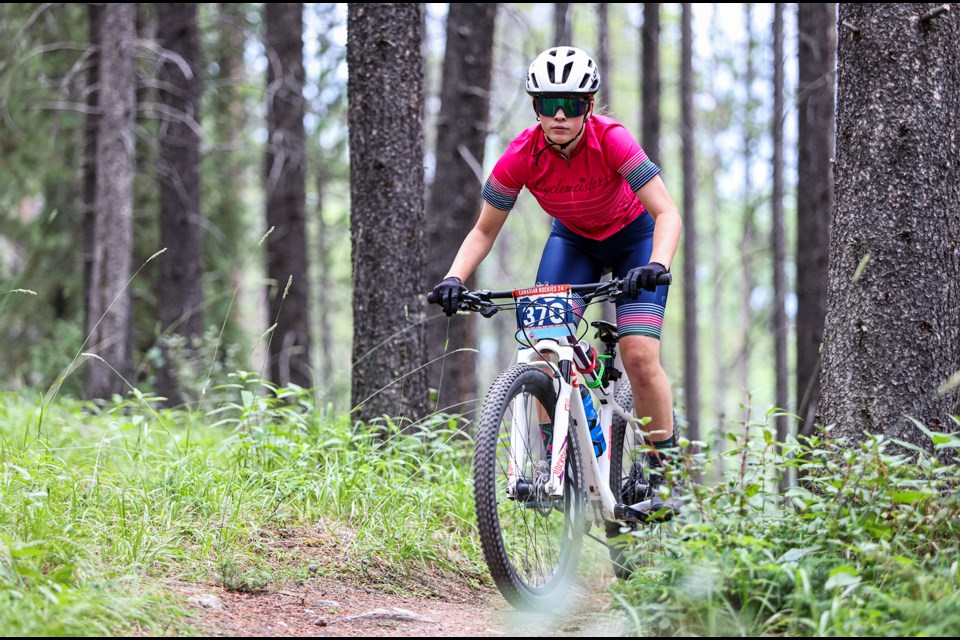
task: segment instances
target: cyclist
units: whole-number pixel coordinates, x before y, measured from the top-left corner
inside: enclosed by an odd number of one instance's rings
[[[462,244],[446,276],[432,291],[448,317],[456,312],[465,281],[488,254],[522,188],[526,187],[554,220],[540,262],[536,284],[580,284],[598,281],[606,269],[625,281],[625,296],[617,302],[617,319],[623,364],[631,382],[635,406],[652,419],[645,427],[646,438],[656,452],[651,457],[652,472],[660,469],[663,450],[675,447],[672,400],[669,381],[660,364],[659,346],[668,286],[656,286],[657,277],[668,271],[679,241],[682,224],[679,212],[659,175],[660,171],[623,125],[608,117],[594,113],[594,97],[600,87],[600,73],[591,56],[576,47],[557,46],[540,53],[529,67],[525,83],[538,123],[518,135],[499,159],[482,190],[483,204],[478,220]],[[654,497],[645,510],[671,512],[674,504],[663,474],[653,472],[651,482]]]

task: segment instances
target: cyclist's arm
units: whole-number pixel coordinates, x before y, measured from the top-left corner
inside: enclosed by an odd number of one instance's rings
[[[677,207],[667,190],[660,176],[656,175],[635,192],[637,196],[655,221],[653,241],[653,248],[650,261],[662,264],[669,269],[679,243],[682,226],[681,218]]]
[[[508,216],[508,212],[496,208],[484,201],[478,220],[463,242],[447,275],[459,277],[464,282],[470,277],[492,248],[493,244]]]

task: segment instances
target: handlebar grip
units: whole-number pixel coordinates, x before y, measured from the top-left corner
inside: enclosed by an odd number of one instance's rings
[[[437,303],[437,299],[433,291],[429,291],[427,295],[427,299],[428,303],[432,304],[436,304]]]
[[[662,274],[658,276],[657,281],[657,285],[668,285],[672,284],[672,274],[668,272]]]

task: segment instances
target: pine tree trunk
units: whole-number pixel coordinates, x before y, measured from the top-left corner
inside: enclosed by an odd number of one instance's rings
[[[573,5],[570,3],[554,3],[554,46],[572,46],[572,21]]]
[[[489,105],[496,3],[459,3],[450,5],[447,21],[447,38],[444,59],[440,114],[437,126],[436,171],[428,202],[426,281],[430,287],[444,277],[461,243],[475,222],[479,205]],[[456,414],[470,408],[466,403],[477,398],[477,353],[469,351],[452,353],[459,349],[476,349],[476,315],[468,314],[448,320],[441,314],[428,325],[427,336],[431,359],[451,354],[430,368],[430,386],[439,390],[436,408]],[[475,278],[465,284],[474,289]]]
[[[602,103],[608,112],[613,112],[612,86],[613,72],[610,50],[609,19],[609,3],[597,3],[597,10],[598,34],[597,62],[600,71],[602,90],[602,101],[598,99],[598,104]],[[606,302],[601,305],[601,311],[602,319],[616,325],[616,308],[614,303]],[[604,275],[603,280],[609,280],[612,274]]]
[[[660,3],[643,3],[642,48],[642,87],[641,114],[642,120],[640,129],[642,137],[640,143],[649,158],[655,163],[660,164],[660,139],[661,127],[660,104],[661,85],[660,72]]]
[[[802,422],[799,432],[807,436],[812,432],[819,396],[820,347],[823,341],[830,225],[833,202],[833,160],[835,93],[836,3],[799,3],[798,8],[798,160],[796,282],[797,303],[796,332],[797,363],[796,368],[796,412]]]
[[[754,198],[752,178],[752,163],[756,137],[752,129],[753,107],[752,88],[755,76],[754,68],[755,42],[752,21],[752,5],[747,3],[745,17],[747,35],[746,68],[744,77],[745,101],[743,110],[744,124],[743,129],[744,139],[743,153],[744,179],[743,216],[741,246],[742,273],[740,315],[740,326],[741,344],[736,367],[742,394],[742,403],[744,407],[743,421],[746,426],[750,419],[750,359],[752,346],[750,336],[753,320],[751,295],[753,291],[755,282],[752,263],[756,239]]]
[[[201,65],[199,35],[197,27],[197,5],[188,3],[165,3],[156,5],[158,24],[158,44],[180,59],[163,58],[158,74],[160,103],[166,107],[161,115],[157,177],[160,188],[160,244],[168,251],[161,257],[158,291],[159,316],[162,331],[186,337],[186,349],[191,350],[190,339],[202,333],[202,223],[200,207],[200,127]],[[163,344],[162,363],[157,372],[157,392],[168,399],[169,406],[182,403],[182,395],[174,369],[170,350]]]
[[[309,291],[305,201],[306,151],[303,87],[305,77],[303,65],[303,5],[299,3],[268,3],[265,8],[268,69],[267,77],[268,137],[265,170],[267,202],[267,223],[273,230],[267,239],[267,275],[272,284],[269,291],[270,321],[276,325],[270,340],[270,378],[277,384],[293,384],[310,388],[313,384],[310,356]]]
[[[358,419],[367,420],[382,416],[417,420],[426,413],[428,397],[425,371],[419,368],[425,363],[423,241],[424,202],[423,137],[424,68],[422,50],[425,33],[425,9],[421,3],[348,4],[349,132],[351,175],[351,232],[354,272],[354,328],[352,397]]]
[[[85,117],[85,140],[83,182],[83,202],[84,206],[83,223],[84,245],[83,249],[84,291],[84,317],[87,328],[93,325],[90,319],[90,300],[92,288],[92,281],[94,246],[94,233],[96,202],[96,167],[97,135],[99,123],[98,109],[100,52],[103,11],[103,5],[98,3],[88,3],[88,11],[90,55],[87,76],[87,98],[86,103],[89,110]]]
[[[315,307],[319,338],[318,351],[318,363],[319,371],[330,374],[336,370],[333,354],[335,337],[333,331],[332,317],[337,303],[332,288],[331,274],[333,267],[329,248],[335,243],[324,217],[324,209],[326,202],[326,188],[329,178],[322,169],[316,173],[316,188],[317,196],[316,217],[317,225],[316,248],[318,279],[316,290],[317,299]]]
[[[599,68],[603,90],[603,103],[611,112],[613,108],[613,72],[610,51],[609,16],[609,3],[597,3],[597,27],[598,35],[597,56],[596,60]]]
[[[783,3],[776,3],[774,10],[774,70],[774,86],[772,128],[773,146],[772,243],[773,263],[774,307],[772,317],[775,359],[775,405],[784,411],[788,411],[788,373],[787,350],[788,329],[785,306],[786,290],[785,265],[786,257],[786,246],[783,199],[784,195],[783,126],[784,102]],[[778,443],[786,442],[788,427],[787,415],[776,417],[776,439]]]
[[[208,91],[210,112],[217,114],[212,120],[212,151],[202,160],[208,177],[204,183],[204,220],[209,230],[205,237],[205,254],[208,267],[221,275],[223,286],[230,286],[235,295],[217,297],[211,296],[205,309],[207,317],[221,325],[223,333],[222,344],[242,344],[247,332],[260,336],[267,328],[264,295],[243,286],[244,256],[251,246],[248,237],[249,220],[244,199],[245,186],[252,168],[251,156],[244,146],[243,135],[249,117],[241,92],[246,80],[243,59],[247,38],[244,32],[245,5],[218,3],[213,14],[216,24],[216,37],[208,58],[216,61],[216,74],[208,79],[217,91]],[[258,239],[265,229],[258,223]],[[246,313],[249,308],[256,309],[256,313]]]
[[[705,236],[708,244],[709,267],[714,279],[711,289],[711,359],[714,375],[712,411],[716,417],[716,424],[710,441],[715,451],[722,452],[726,447],[728,391],[730,381],[729,363],[725,354],[728,318],[724,311],[725,291],[730,289],[724,279],[722,243],[724,223],[720,215],[711,215],[707,217],[711,231]],[[721,175],[725,159],[715,134],[718,128],[715,124],[705,137],[710,155],[710,175]],[[715,52],[710,61],[710,65],[705,81],[708,86],[708,94],[714,96],[719,104],[723,101],[716,82],[721,64]],[[719,41],[721,29],[717,14],[725,9],[715,4],[711,7],[711,17],[709,35],[711,41]],[[709,186],[710,205],[707,211],[720,212],[720,196],[717,181],[710,181]],[[712,478],[722,482],[725,470],[724,457],[718,454],[714,459]]]
[[[104,5],[101,39],[99,103],[102,107],[97,139],[96,187],[90,307],[87,350],[103,359],[89,359],[85,381],[85,395],[89,398],[107,398],[124,390],[123,378],[129,378],[132,367],[129,344],[131,321],[131,298],[128,283],[131,273],[134,154],[135,142],[134,126],[136,85],[132,49],[135,36],[136,5],[127,3]]]
[[[687,439],[700,441],[699,334],[697,319],[698,313],[696,272],[698,263],[697,256],[696,173],[694,96],[692,7],[691,3],[682,3],[681,79],[681,100],[682,122],[681,131],[683,155],[683,186],[684,236],[683,271],[684,324],[684,379],[687,426]]]
[[[830,247],[829,280],[819,422],[834,425],[833,436],[859,442],[868,434],[884,434],[931,450],[932,442],[907,419],[913,417],[935,431],[955,431],[957,425],[947,417],[958,410],[958,389],[944,384],[960,367],[960,111],[960,15],[955,10],[937,14],[938,4],[841,4],[839,9],[836,191]]]

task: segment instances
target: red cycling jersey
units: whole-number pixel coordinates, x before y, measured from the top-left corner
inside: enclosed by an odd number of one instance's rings
[[[483,198],[498,210],[511,211],[523,186],[531,192],[544,210],[577,234],[596,240],[604,240],[629,225],[646,210],[634,193],[660,172],[626,128],[609,117],[592,115],[584,123],[582,138],[568,160],[550,144],[539,125],[526,129],[512,141],[495,166],[482,191]]]

